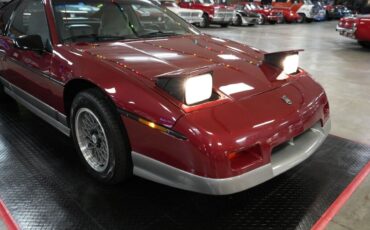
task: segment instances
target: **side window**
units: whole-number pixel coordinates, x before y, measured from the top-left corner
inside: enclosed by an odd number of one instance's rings
[[[18,4],[19,1],[15,0],[16,1],[13,1],[1,8],[0,13],[0,33],[3,34],[4,34],[6,27],[7,24],[15,8]]]
[[[50,38],[47,20],[45,11],[44,6],[41,0],[24,0],[19,6],[16,10],[14,19],[11,24],[8,32],[8,36],[14,38],[24,35],[40,35],[46,47],[50,44]]]

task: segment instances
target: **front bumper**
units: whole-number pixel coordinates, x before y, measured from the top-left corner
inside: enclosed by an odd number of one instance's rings
[[[199,176],[179,169],[163,163],[135,152],[131,153],[134,165],[134,174],[147,179],[181,189],[207,194],[216,195],[224,195],[236,193],[255,186],[275,177],[301,163],[309,157],[319,148],[326,138],[331,128],[330,120],[328,120],[322,128],[320,121],[302,134],[292,140],[286,145],[273,152],[271,156],[271,162],[246,173],[233,177],[218,179]]]
[[[258,24],[261,19],[262,18],[254,17],[242,17],[242,25],[254,25]]]
[[[215,16],[211,18],[211,23],[218,24],[220,24],[231,23],[234,16],[233,14],[229,13],[219,13],[221,14],[216,14]]]
[[[201,23],[204,19],[201,17],[183,17],[184,20],[191,24],[197,24]]]
[[[355,39],[356,28],[352,28],[352,29],[340,27],[341,26],[337,25],[336,30],[337,31],[339,31],[339,34],[343,36]]]
[[[283,16],[281,15],[282,16],[276,15],[271,15],[267,16],[268,21],[277,22],[279,22],[283,20]]]

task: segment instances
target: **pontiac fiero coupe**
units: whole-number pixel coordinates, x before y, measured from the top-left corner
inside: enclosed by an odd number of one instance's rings
[[[227,40],[202,34],[195,28],[171,12],[166,12],[148,1],[140,0],[14,0],[1,8],[0,65],[0,78],[3,91],[66,135],[71,136],[82,161],[91,175],[106,183],[117,183],[125,181],[133,174],[156,182],[183,189],[208,194],[220,195],[236,193],[264,182],[294,167],[312,155],[325,139],[330,129],[329,108],[327,97],[322,87],[312,79],[306,71],[298,67],[299,51],[267,53],[251,47]]]

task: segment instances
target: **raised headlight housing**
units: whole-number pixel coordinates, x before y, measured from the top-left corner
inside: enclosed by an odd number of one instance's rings
[[[288,75],[297,73],[298,72],[299,62],[299,52],[303,50],[293,50],[291,51],[287,51],[272,53],[265,54],[264,58],[264,62],[274,66],[282,69],[284,73]]]
[[[297,72],[298,71],[299,61],[299,55],[297,54],[294,54],[286,56],[283,62],[283,70],[285,74],[293,74]]]
[[[213,82],[212,75],[208,73],[209,74],[205,74],[193,77],[187,78],[184,83],[185,97],[185,102],[187,105],[191,105],[196,104],[200,102],[205,101],[211,98],[212,94]]]
[[[198,75],[186,77],[180,76],[173,76],[159,77],[156,82],[157,86],[165,91],[173,97],[183,103],[189,106],[195,105],[204,102],[213,100],[218,98],[217,94],[213,92],[213,79],[211,73],[206,73]]]

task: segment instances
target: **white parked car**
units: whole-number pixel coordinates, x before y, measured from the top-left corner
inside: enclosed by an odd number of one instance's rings
[[[196,25],[198,25],[202,23],[204,19],[203,18],[203,11],[201,10],[191,9],[187,9],[179,7],[175,0],[160,0],[161,4],[161,6],[166,8],[171,11],[175,13],[185,20],[189,23]]]

